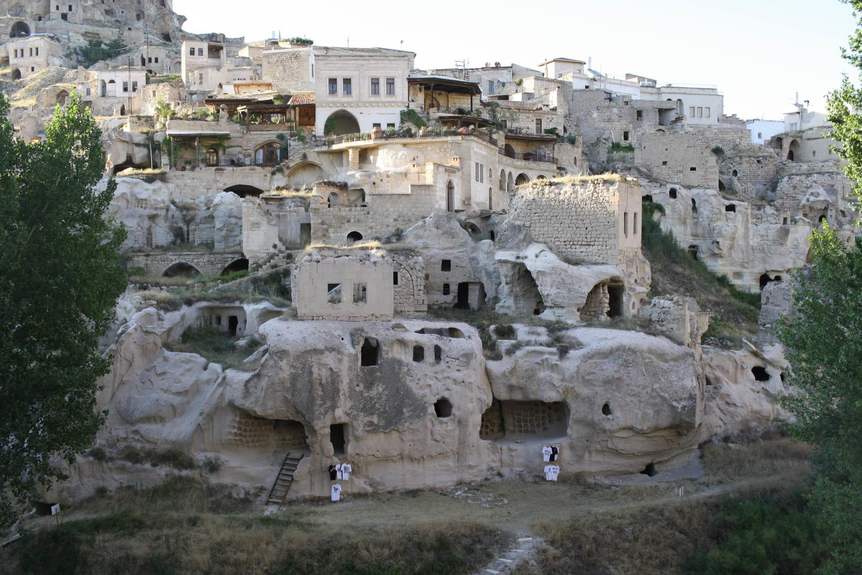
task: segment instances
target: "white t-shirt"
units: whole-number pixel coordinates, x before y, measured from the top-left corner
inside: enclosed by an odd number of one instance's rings
[[[352,471],[352,466],[349,464],[342,464],[341,467],[341,474],[343,478],[343,480],[347,481],[350,479],[350,475]]]
[[[545,462],[549,462],[552,452],[552,448],[549,446],[545,446],[542,448],[543,460]]]
[[[545,479],[548,481],[557,481],[560,469],[558,466],[552,465],[547,465],[544,469]]]
[[[339,502],[341,498],[342,486],[338,484],[331,485],[331,502]]]
[[[343,464],[338,463],[340,464],[336,464],[336,476],[337,480],[342,480],[343,478]]]

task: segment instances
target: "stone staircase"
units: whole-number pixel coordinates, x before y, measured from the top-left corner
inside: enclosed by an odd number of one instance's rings
[[[289,452],[283,461],[275,481],[267,498],[267,505],[282,505],[289,491],[291,485],[294,479],[294,474],[304,454],[297,452]]]
[[[474,575],[505,575],[513,573],[516,567],[533,556],[541,545],[542,539],[525,536],[517,538],[513,546],[497,557],[485,566],[477,571]]]

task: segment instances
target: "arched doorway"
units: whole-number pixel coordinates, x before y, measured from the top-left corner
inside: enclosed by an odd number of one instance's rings
[[[799,140],[795,139],[791,141],[787,158],[790,161],[798,161],[801,157]]]
[[[231,192],[242,198],[250,196],[252,197],[256,197],[260,196],[264,191],[254,186],[246,185],[235,185],[225,189],[224,192]]]
[[[245,258],[240,258],[231,263],[227,266],[224,269],[221,273],[221,276],[225,276],[234,273],[247,272],[249,269],[249,260]]]
[[[450,179],[447,184],[446,200],[447,212],[455,212],[455,187],[453,182]]]
[[[275,166],[281,161],[281,144],[278,142],[269,142],[258,147],[255,151],[255,165],[270,167]]]
[[[520,186],[529,183],[530,179],[528,175],[522,173],[520,174],[519,174],[515,180],[515,184],[516,186]]]
[[[13,80],[19,80],[22,78],[22,74],[20,70],[21,69],[15,68],[12,72],[11,76]]]
[[[215,167],[219,165],[219,153],[218,149],[214,148],[208,148],[206,152],[206,165],[209,167]]]
[[[107,85],[105,81],[101,79],[100,84],[100,96],[102,97],[106,97],[107,95]]]
[[[192,265],[185,262],[176,262],[170,266],[163,272],[162,276],[170,278],[177,277],[181,277],[192,278],[201,275],[199,270]]]
[[[506,173],[504,169],[500,174],[499,185],[499,190],[503,192],[507,190],[507,186]]]
[[[685,109],[683,101],[679,98],[676,103],[677,103],[677,112],[679,116],[685,116]]]
[[[329,116],[326,121],[324,127],[324,134],[327,136],[336,136],[361,133],[358,121],[353,114],[345,110],[338,110]]]
[[[27,37],[31,35],[31,33],[29,25],[22,21],[18,21],[13,24],[11,28],[10,35],[11,38],[22,38]]]

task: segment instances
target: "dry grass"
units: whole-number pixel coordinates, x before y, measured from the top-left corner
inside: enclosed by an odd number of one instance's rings
[[[189,479],[175,479],[160,487],[143,491],[123,490],[108,497],[87,502],[77,511],[102,514],[96,517],[67,521],[64,525],[29,535],[22,541],[0,553],[0,572],[51,574],[114,574],[188,573],[227,574],[241,573],[342,574],[466,575],[482,565],[511,541],[498,529],[467,523],[355,530],[348,524],[337,526],[316,526],[303,520],[301,513],[268,517],[252,514],[250,500],[233,498],[227,489],[217,488]]]
[[[788,438],[775,438],[741,443],[707,443],[702,450],[704,468],[709,481],[720,482],[734,481],[743,478],[769,477],[789,474],[806,475],[811,471],[810,460],[812,446]]]

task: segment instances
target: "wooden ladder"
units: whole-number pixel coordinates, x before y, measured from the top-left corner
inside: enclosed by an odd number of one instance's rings
[[[294,479],[294,475],[299,464],[304,454],[300,453],[288,453],[283,461],[278,474],[269,494],[267,500],[267,504],[272,505],[282,505],[289,491],[291,485]]]

